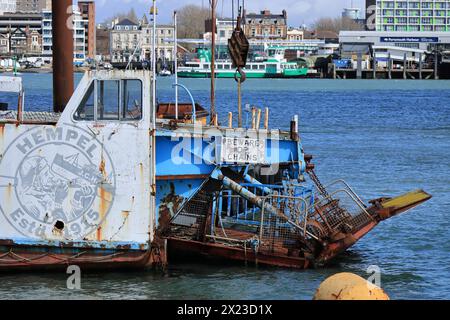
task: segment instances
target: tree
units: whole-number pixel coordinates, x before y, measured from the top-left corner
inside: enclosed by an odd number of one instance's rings
[[[117,19],[119,20],[128,19],[138,24],[139,20],[134,9],[135,8],[131,8],[128,13],[119,13],[109,18],[105,19],[104,23],[107,24],[111,23],[112,22]]]
[[[336,18],[321,18],[316,21],[313,26],[313,29],[317,31],[335,31],[338,35],[340,31],[354,31],[365,30],[364,25],[358,23],[351,19],[347,17],[338,17]]]
[[[196,5],[186,5],[177,11],[178,23],[178,38],[192,38],[196,39],[200,37],[205,31],[205,20],[210,19],[210,10]]]

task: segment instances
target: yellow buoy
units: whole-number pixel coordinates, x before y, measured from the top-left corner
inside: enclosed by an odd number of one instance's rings
[[[388,296],[380,287],[376,286],[363,278],[357,275],[350,273],[338,273],[328,278],[320,285],[315,294],[313,299],[316,300],[389,300]]]

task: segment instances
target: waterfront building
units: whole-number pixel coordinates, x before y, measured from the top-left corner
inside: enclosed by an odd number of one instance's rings
[[[227,43],[229,38],[231,38],[233,32],[236,25],[236,20],[234,20],[230,18],[217,18],[216,21],[216,41],[219,43]],[[205,19],[205,33],[211,35],[212,30],[211,29],[211,19],[207,19],[206,21]]]
[[[93,32],[90,28],[89,14],[84,14],[80,11],[78,6],[73,6],[73,22],[74,52],[74,61],[76,64],[80,64],[86,60],[89,56],[89,48],[94,52],[95,45],[93,44],[95,37],[95,24]],[[40,16],[41,18],[42,42],[42,56],[51,57],[53,53],[52,28],[52,14],[51,10],[43,10]],[[92,53],[92,58],[95,56]],[[90,40],[86,38],[92,38]]]
[[[39,13],[43,11],[44,10],[51,10],[51,0],[16,0],[16,12],[28,12]]]
[[[174,35],[174,25],[156,25],[156,58],[162,62],[169,61],[174,61],[174,45],[172,41],[167,41],[173,39]],[[147,23],[142,25],[142,50],[141,59],[150,60],[151,58],[153,36],[152,25]]]
[[[86,39],[86,29],[88,29],[89,21],[84,19],[84,18],[80,11],[76,10],[74,6],[73,17],[73,26],[74,48],[74,63],[77,65],[81,65],[87,58],[88,47],[87,46],[88,41]]]
[[[91,59],[94,59],[96,54],[96,34],[95,11],[95,0],[78,0],[78,6],[82,19],[87,22],[84,29],[85,36],[85,40],[86,56]]]
[[[304,38],[310,40],[322,40],[326,42],[324,43],[338,43],[339,41],[339,36],[335,31],[319,30],[306,30],[304,33]]]
[[[339,35],[339,41],[343,46],[362,45],[360,44],[371,46],[386,46],[406,48],[415,49],[419,49],[425,51],[432,51],[436,46],[443,48],[450,47],[450,32],[404,32],[368,31],[341,31]]]
[[[5,55],[9,53],[10,52],[9,41],[9,35],[5,34],[0,34],[0,55]]]
[[[43,11],[42,12],[42,39],[43,37],[42,43],[43,41],[42,48],[42,54],[45,56],[51,56],[52,54],[52,14],[51,10],[45,10]]]
[[[132,21],[128,19],[124,19],[114,25],[111,31],[111,58],[113,63],[128,62],[131,56],[135,54],[134,60],[138,61],[151,60],[153,37],[153,24],[149,22],[145,15],[138,23]],[[156,59],[163,61],[173,61],[174,57],[173,42],[168,40],[172,40],[174,36],[174,25],[156,25]]]
[[[12,13],[16,12],[16,0],[0,0],[0,15],[2,15],[5,13]]]
[[[246,13],[244,10],[244,31],[248,39],[256,39],[279,40],[283,40],[287,38],[287,13],[284,9],[281,14],[273,14],[268,10],[264,10],[257,14],[255,13]]]
[[[289,28],[287,32],[287,40],[290,41],[302,41],[304,38],[304,30],[300,29],[293,28]]]
[[[24,29],[28,27],[30,30],[34,30],[41,31],[42,18],[41,14],[29,13],[8,13],[0,16],[0,34],[7,34],[10,30],[14,30],[19,28]]]
[[[344,8],[342,13],[342,17],[345,18],[351,19],[352,20],[356,20],[360,19],[360,15],[361,9],[357,8]]]
[[[130,58],[137,49],[140,43],[141,35],[142,30],[139,24],[128,19],[123,19],[113,25],[111,32],[111,56],[112,62],[128,62]]]
[[[96,26],[96,53],[97,57],[100,57],[100,60],[106,61],[110,61],[111,59],[110,52],[111,34],[111,30],[107,27],[100,24]]]
[[[367,29],[371,31],[404,32],[441,32],[450,31],[450,0],[366,0],[367,14]]]

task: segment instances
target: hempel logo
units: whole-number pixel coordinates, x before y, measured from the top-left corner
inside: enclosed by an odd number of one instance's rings
[[[37,128],[27,131],[12,142],[6,150],[0,163],[0,194],[5,201],[0,202],[0,210],[12,226],[19,232],[27,237],[52,239],[56,236],[66,239],[81,239],[95,230],[107,215],[113,203],[115,192],[115,178],[114,169],[109,156],[98,141],[86,132],[71,126],[66,125],[56,128],[51,127]],[[101,164],[94,162],[95,155],[101,153],[103,159]]]

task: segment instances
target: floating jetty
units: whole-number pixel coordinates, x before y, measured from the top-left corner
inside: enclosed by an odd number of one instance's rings
[[[211,108],[209,113],[192,99],[192,103],[156,104],[155,71],[87,71],[75,91],[69,95],[72,83],[66,83],[62,75],[71,76],[71,55],[64,50],[65,57],[54,56],[55,63],[60,73],[55,75],[55,103],[53,112],[35,112],[26,110],[25,90],[19,77],[0,77],[0,90],[18,94],[18,106],[3,106],[0,116],[0,271],[63,269],[74,263],[83,269],[131,269],[167,266],[172,259],[195,255],[211,258],[301,269],[324,265],[354,244],[382,221],[413,208],[432,197],[421,189],[395,198],[381,198],[365,202],[343,179],[324,186],[316,175],[312,156],[305,153],[300,137],[298,115],[291,118],[289,132],[270,127],[269,110],[252,110],[251,127],[242,127],[242,106],[239,98],[236,124],[231,113],[227,125],[220,125],[215,110],[214,89],[211,93]],[[234,44],[230,50],[236,70],[242,76],[237,79],[239,95],[245,75],[242,69],[246,62],[245,39],[238,23],[231,40]],[[55,15],[65,20],[64,1],[53,1]],[[70,51],[70,40],[60,44]],[[69,38],[63,31],[55,36]]]

